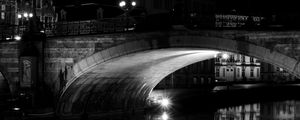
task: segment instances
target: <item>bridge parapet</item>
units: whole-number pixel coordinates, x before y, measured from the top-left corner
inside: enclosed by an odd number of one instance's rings
[[[222,38],[245,42],[265,47],[273,51],[273,50],[287,55],[298,60],[300,60],[300,43],[300,32],[298,31],[253,31],[233,30],[203,30],[199,31],[194,31],[184,32],[180,33],[176,32],[169,36],[177,35],[176,36],[180,35],[185,36],[200,36],[209,37]]]

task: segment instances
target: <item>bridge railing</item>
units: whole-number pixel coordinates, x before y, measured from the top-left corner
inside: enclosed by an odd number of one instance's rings
[[[47,25],[50,27],[46,27],[44,31],[45,33],[48,37],[55,36],[64,36],[81,35],[92,34],[107,33],[122,32],[129,31],[134,29],[135,22],[132,18],[128,18],[126,21],[126,18],[121,17],[121,18],[106,19],[100,20],[91,20],[79,21],[59,22],[51,25]]]
[[[135,27],[136,22],[134,18],[140,18],[138,17],[127,17],[129,18],[123,17],[119,17],[117,18],[112,18],[97,20],[72,21],[65,21],[54,23],[52,23],[42,24],[43,28],[44,29],[40,32],[44,32],[47,36],[48,37],[63,36],[82,35],[93,34],[110,33],[119,32],[124,32],[134,30],[134,25]],[[13,39],[15,35],[17,35],[22,36],[22,35],[26,30],[28,26],[9,25],[5,25],[0,27],[0,41],[9,40],[9,39]]]

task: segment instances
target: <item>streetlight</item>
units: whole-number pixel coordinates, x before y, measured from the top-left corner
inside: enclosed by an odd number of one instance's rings
[[[18,14],[18,19],[22,18],[22,15],[20,14]]]
[[[21,38],[19,35],[17,35],[13,38],[18,41],[22,39]]]
[[[26,18],[28,18],[28,13],[26,12],[22,15]]]
[[[133,7],[136,6],[136,2],[134,1],[132,1],[131,4]]]
[[[30,18],[33,17],[33,13],[29,13],[29,16]]]
[[[126,26],[125,30],[128,31],[129,30],[128,27],[129,25],[128,12],[134,8],[137,4],[135,1],[123,0],[119,2],[119,7],[121,7],[125,12],[126,22]]]
[[[119,6],[122,8],[126,6],[126,2],[124,1],[120,1]]]

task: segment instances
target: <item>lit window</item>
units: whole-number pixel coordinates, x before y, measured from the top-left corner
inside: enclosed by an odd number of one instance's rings
[[[254,58],[252,57],[250,57],[250,62],[253,63],[254,63]]]
[[[5,13],[3,12],[1,12],[1,19],[5,19]]]
[[[254,68],[251,68],[250,73],[250,77],[254,77]]]
[[[1,10],[4,11],[5,11],[6,8],[5,5],[1,5]]]
[[[246,56],[242,55],[242,62],[245,62],[245,57]]]
[[[216,77],[220,77],[220,68],[216,68]]]

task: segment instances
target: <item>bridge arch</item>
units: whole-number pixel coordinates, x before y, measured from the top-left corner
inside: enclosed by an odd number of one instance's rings
[[[229,39],[198,36],[183,36],[168,36],[163,40],[152,39],[150,40],[139,40],[128,42],[106,49],[94,54],[91,56],[78,62],[73,68],[74,78],[68,82],[60,99],[57,112],[62,115],[80,115],[86,112],[101,112],[116,109],[125,109],[129,106],[140,104],[143,104],[147,96],[159,81],[169,74],[181,68],[200,61],[211,58],[217,53],[216,51],[204,52],[202,50],[216,50],[233,52],[255,57],[263,61],[283,68],[292,74],[299,77],[300,75],[300,67],[297,60],[278,52],[264,46],[260,46],[244,41],[240,41]],[[204,58],[199,58],[201,56]]]

